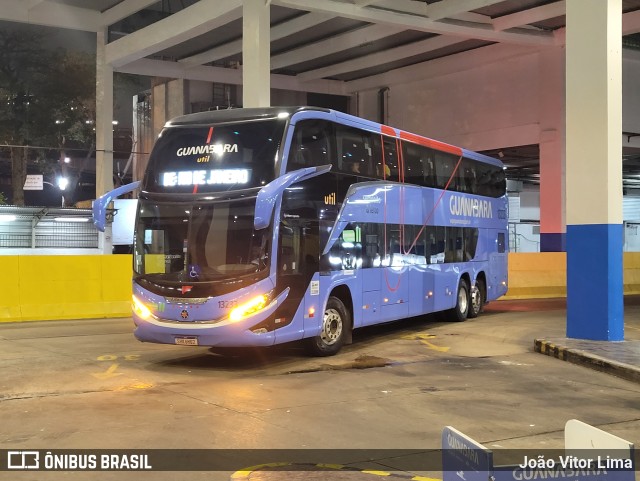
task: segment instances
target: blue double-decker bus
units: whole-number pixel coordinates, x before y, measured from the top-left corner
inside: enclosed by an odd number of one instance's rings
[[[498,160],[417,135],[332,110],[302,107],[224,110],[187,115],[168,121],[153,149],[139,195],[133,254],[133,317],[137,339],[147,342],[216,347],[266,346],[304,339],[315,355],[332,355],[351,340],[354,328],[437,312],[459,322],[479,315],[485,303],[507,293],[507,204],[503,166]],[[98,220],[102,215],[110,193],[94,205]]]

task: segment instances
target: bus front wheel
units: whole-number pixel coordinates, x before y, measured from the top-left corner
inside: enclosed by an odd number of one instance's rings
[[[345,331],[349,325],[349,314],[343,302],[339,298],[331,296],[328,300],[323,316],[320,334],[308,340],[308,346],[311,353],[317,356],[330,356],[336,354],[343,345],[345,337]]]
[[[468,316],[470,308],[470,296],[469,285],[465,279],[460,279],[457,291],[456,305],[449,313],[449,317],[452,321],[456,321],[460,322],[466,320]]]

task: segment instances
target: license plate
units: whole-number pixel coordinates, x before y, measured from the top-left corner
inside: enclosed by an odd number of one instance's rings
[[[176,337],[175,340],[175,344],[179,345],[196,346],[198,345],[198,341],[197,337]]]

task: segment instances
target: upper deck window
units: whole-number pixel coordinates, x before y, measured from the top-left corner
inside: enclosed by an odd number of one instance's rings
[[[275,164],[284,129],[284,121],[274,120],[266,120],[205,126],[169,127],[163,131],[152,151],[143,189],[152,192],[181,193],[202,193],[262,186],[275,178]]]

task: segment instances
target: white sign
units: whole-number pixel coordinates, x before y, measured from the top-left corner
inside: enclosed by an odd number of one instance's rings
[[[27,175],[25,183],[23,189],[26,190],[43,190],[43,175]]]
[[[565,427],[565,450],[569,451],[574,450],[585,450],[589,449],[602,450],[618,450],[626,455],[627,458],[631,458],[634,446],[634,444],[630,442],[592,426],[578,420],[573,419],[566,422]]]

